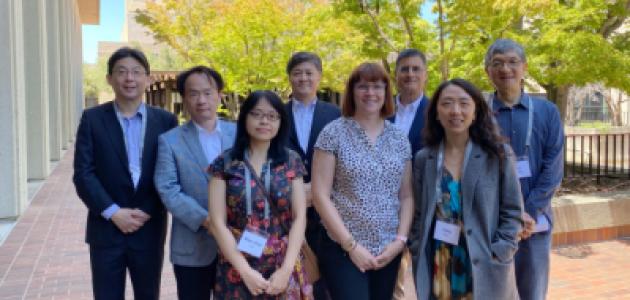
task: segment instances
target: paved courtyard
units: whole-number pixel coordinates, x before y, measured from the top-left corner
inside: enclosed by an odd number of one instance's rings
[[[83,241],[86,209],[77,196],[71,181],[72,171],[72,151],[68,151],[50,176],[35,196],[27,210],[18,221],[0,248],[0,300],[21,299],[92,299],[91,292],[88,247]],[[549,299],[630,299],[630,239],[611,241],[558,248],[554,249],[552,256]],[[170,263],[166,258],[162,279],[162,299],[176,299],[175,283]],[[407,291],[412,292],[411,282],[407,281]],[[133,299],[128,282],[128,299]],[[414,299],[411,294],[405,299]]]

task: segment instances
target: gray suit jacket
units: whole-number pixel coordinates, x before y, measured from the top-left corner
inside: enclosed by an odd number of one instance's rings
[[[173,264],[185,266],[206,266],[212,263],[217,253],[216,241],[201,225],[207,217],[208,187],[210,177],[206,170],[210,163],[206,159],[199,141],[197,127],[190,121],[185,124],[169,131],[161,135],[158,140],[158,153],[154,180],[156,188],[162,201],[172,216],[172,223],[170,257]],[[222,133],[222,151],[232,147],[236,129],[234,124],[220,120],[216,123]]]
[[[514,167],[514,156],[508,146],[505,147],[509,154],[503,164],[503,169],[499,170],[499,160],[490,156],[477,144],[473,144],[470,159],[462,178],[463,226],[461,234],[465,234],[468,247],[468,252],[472,262],[474,299],[518,299],[515,279],[513,257],[517,249],[517,235],[521,228],[521,214],[523,210],[523,203],[518,179]],[[410,236],[410,248],[413,258],[413,267],[418,299],[428,299],[431,288],[430,268],[432,264],[427,258],[426,245],[433,235],[430,231],[436,207],[435,193],[437,149],[425,147],[416,155],[413,168],[415,208],[414,219]]]

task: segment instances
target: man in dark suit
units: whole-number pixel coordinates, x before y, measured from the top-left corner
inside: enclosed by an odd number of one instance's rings
[[[291,126],[290,136],[288,146],[300,155],[307,169],[307,173],[304,177],[307,201],[309,207],[307,211],[307,220],[306,239],[313,250],[318,256],[321,235],[325,234],[318,215],[311,205],[310,173],[313,155],[313,148],[321,130],[330,122],[338,118],[341,114],[339,108],[332,104],[317,99],[317,92],[322,74],[322,65],[321,60],[316,54],[309,52],[297,52],[290,58],[286,69],[292,89],[291,100],[285,105]],[[314,294],[316,299],[327,299],[327,294],[324,282],[320,279],[314,286]]]
[[[128,268],[133,287],[135,299],[159,299],[160,281],[163,258],[163,249],[166,232],[166,214],[153,182],[158,136],[177,125],[175,116],[165,111],[147,106],[142,102],[145,89],[149,82],[149,63],[141,51],[125,47],[114,52],[108,61],[107,81],[112,87],[115,97],[114,101],[84,110],[76,136],[73,180],[78,194],[89,210],[87,219],[86,240],[90,248],[93,294],[95,299],[124,299],[126,274]]]
[[[405,49],[399,53],[396,62],[395,77],[398,93],[395,100],[396,104],[396,114],[389,119],[393,123],[400,129],[407,134],[412,148],[413,155],[422,148],[422,130],[424,126],[424,119],[425,113],[429,100],[424,94],[424,90],[427,78],[427,67],[425,54],[416,49]]]
[[[400,130],[407,134],[411,147],[413,156],[423,147],[422,138],[422,131],[424,127],[426,109],[428,108],[429,100],[424,94],[424,90],[427,78],[427,69],[426,58],[424,54],[418,50],[410,48],[400,52],[396,60],[395,77],[398,93],[395,99],[396,107],[396,114],[388,119]],[[402,279],[411,259],[407,252],[403,256],[395,291],[396,294],[404,292],[404,283]]]

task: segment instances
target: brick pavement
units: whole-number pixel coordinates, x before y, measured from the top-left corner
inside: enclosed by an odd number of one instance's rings
[[[27,299],[92,299],[89,264],[88,246],[83,242],[84,237],[86,208],[78,199],[71,181],[73,152],[68,150],[64,157],[32,201],[29,207],[19,220],[6,240],[0,247],[0,300]],[[552,252],[551,274],[549,299],[630,299],[630,240],[617,240],[590,244],[557,248]],[[175,299],[177,294],[171,265],[166,258],[162,279],[162,299]],[[132,299],[130,282],[127,283],[127,299]],[[413,291],[413,287],[409,279],[406,283],[408,293]],[[404,299],[413,299],[412,294]]]

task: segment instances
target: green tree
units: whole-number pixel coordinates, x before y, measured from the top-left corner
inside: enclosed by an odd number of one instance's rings
[[[307,1],[273,0],[247,1],[243,0],[227,1],[213,1],[195,0],[185,1],[166,0],[159,3],[147,3],[146,11],[138,11],[137,21],[151,30],[157,40],[165,43],[172,47],[184,60],[183,67],[195,64],[205,64],[213,66],[224,75],[229,90],[242,94],[252,89],[274,89],[283,94],[288,94],[288,82],[284,67],[292,52],[304,50],[316,52],[322,56],[325,68],[322,86],[338,89],[343,85],[343,81],[339,80],[339,72],[345,73],[361,56],[356,54],[362,43],[362,35],[351,27],[342,19],[335,18],[331,7],[323,1]]]

